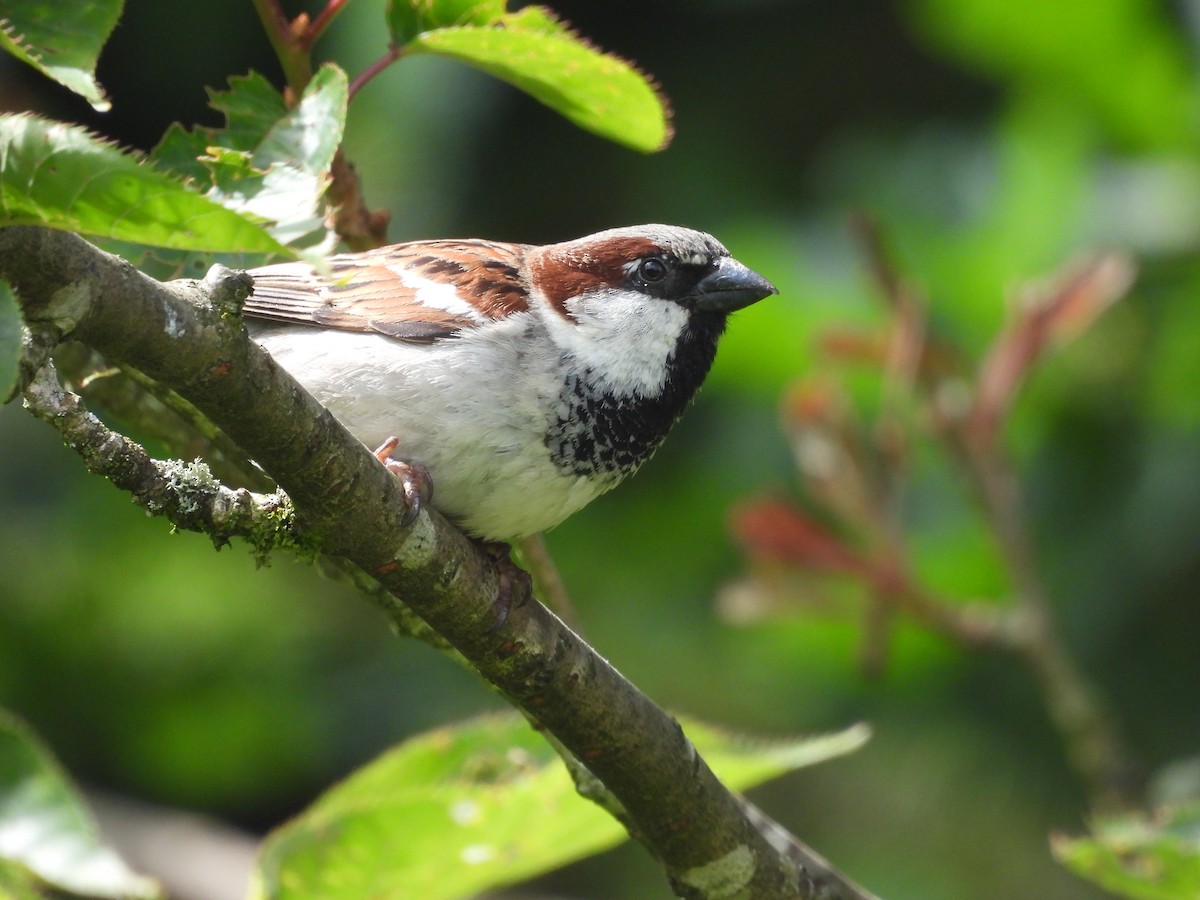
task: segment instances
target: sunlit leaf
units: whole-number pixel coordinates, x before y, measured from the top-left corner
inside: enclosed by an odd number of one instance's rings
[[[75,0],[65,3],[48,0],[7,0],[0,8],[0,46],[64,86],[85,98],[96,110],[105,111],[111,107],[94,75],[97,60],[104,45],[120,17],[123,6],[122,0]]]
[[[562,34],[567,35],[571,33],[569,27],[561,20],[557,18],[551,10],[543,6],[528,6],[508,14],[502,20],[502,26],[509,29],[552,34]]]
[[[426,900],[470,896],[487,889],[522,880],[618,844],[627,836],[617,821],[577,795],[565,769],[548,745],[518,716],[485,718],[412,738],[332,789],[297,819],[273,833],[262,852],[256,895],[270,898],[410,896]],[[815,739],[765,742],[730,736],[703,725],[684,722],[685,730],[725,783],[741,790],[796,768],[853,751],[867,739],[862,727]]]
[[[0,224],[34,224],[144,244],[190,250],[237,252],[282,252],[284,248],[255,221],[203,197],[186,184],[76,126],[54,122],[28,115],[0,116]]]
[[[307,86],[299,103],[270,126],[247,159],[236,159],[230,167],[228,158],[218,159],[226,164],[224,172],[228,177],[219,181],[211,196],[226,205],[272,221],[270,230],[281,243],[292,244],[324,227],[324,211],[322,201],[330,169],[343,132],[348,98],[348,78],[339,67],[327,65],[319,69]]]
[[[289,110],[280,93],[258,74],[230,79],[229,90],[211,93],[210,105],[226,115],[224,128],[187,130],[175,124],[151,153],[152,159],[188,175],[207,189],[207,196],[231,208],[268,222],[267,228],[282,244],[293,244],[324,229],[325,213],[322,201],[332,163],[343,133],[348,96],[348,78],[340,68],[327,64],[317,71],[297,104]]]
[[[1161,809],[1153,818],[1126,816],[1102,820],[1095,824],[1092,837],[1076,838],[1058,835],[1051,841],[1055,857],[1077,874],[1112,892],[1139,900],[1171,900],[1200,897],[1200,805]]]
[[[114,898],[153,898],[162,895],[155,881],[133,873],[112,850],[103,845],[78,795],[49,754],[24,725],[0,713],[0,858],[17,863],[51,887],[91,897]],[[8,876],[18,881],[17,869],[9,865]]]
[[[554,27],[552,19],[544,15],[526,13],[524,20],[519,13],[507,24],[515,27],[452,27],[423,32],[412,40],[409,52],[427,52],[454,58],[480,68],[522,90],[585,129],[639,151],[651,152],[664,148],[671,138],[670,113],[665,100],[650,80],[628,62],[596,50],[564,28]]]
[[[394,43],[404,45],[420,32],[441,27],[468,25],[488,25],[496,23],[506,15],[507,0],[389,0],[387,7],[387,19]]]
[[[164,167],[197,179],[208,185],[210,170],[201,160],[212,155],[212,147],[251,152],[271,127],[286,115],[287,107],[282,94],[259,73],[244,75],[229,78],[229,89],[224,91],[208,89],[210,106],[225,115],[225,126],[219,129],[198,127],[189,130],[178,123],[172,124],[150,154],[153,160]]]

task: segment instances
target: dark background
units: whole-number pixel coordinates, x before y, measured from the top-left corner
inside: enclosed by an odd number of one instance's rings
[[[1027,488],[1037,557],[1071,651],[1104,692],[1148,772],[1197,752],[1200,625],[1200,400],[1200,169],[1194,23],[1174,3],[952,0],[805,2],[560,2],[554,7],[590,39],[653,72],[674,105],[677,139],[665,153],[643,157],[583,133],[524,96],[458,64],[409,59],[377,78],[352,106],[346,144],[373,205],[392,209],[392,239],[467,235],[542,242],[646,220],[708,229],[783,293],[735,317],[709,384],[660,454],[634,479],[548,536],[592,643],[662,705],[741,731],[785,735],[871,721],[877,737],[857,754],[758,789],[754,799],[854,877],[889,899],[1101,896],[1052,862],[1048,834],[1083,830],[1088,806],[1029,677],[1006,658],[967,652],[906,623],[898,629],[884,673],[869,679],[858,668],[859,618],[846,612],[794,613],[742,628],[721,621],[712,600],[744,570],[724,524],[730,503],[751,493],[791,494],[796,480],[776,413],[781,390],[816,367],[815,337],[831,325],[877,323],[880,309],[845,225],[851,210],[876,213],[906,273],[930,295],[935,328],[977,356],[1000,324],[1013,288],[1093,246],[1118,246],[1137,254],[1142,275],[1132,296],[1037,373],[1016,409],[1009,437]],[[306,805],[322,788],[410,733],[501,705],[480,683],[420,644],[394,639],[372,607],[286,558],[259,572],[243,548],[221,551],[146,517],[113,488],[89,476],[49,430],[10,405],[0,420],[0,703],[27,717],[83,781],[146,799],[205,810],[250,829],[265,829]],[[252,67],[280,78],[248,2],[181,5],[131,0],[99,67],[114,110],[99,116],[10,59],[0,60],[0,105],[83,121],[120,142],[147,150],[172,120],[219,124],[202,91]],[[913,484],[908,512],[920,571],[950,597],[1004,599],[1007,587],[986,532],[961,501],[961,484],[933,451]],[[579,898],[668,897],[666,886],[641,848],[627,847],[549,877],[538,890]],[[354,75],[385,49],[380,3],[357,0],[320,48]]]

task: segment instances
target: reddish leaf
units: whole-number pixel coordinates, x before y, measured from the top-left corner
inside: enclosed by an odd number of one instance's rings
[[[1015,308],[980,368],[976,397],[968,422],[969,434],[975,447],[986,447],[992,444],[1024,378],[1049,347],[1060,345],[1085,330],[1110,306],[1127,292],[1136,273],[1132,261],[1121,255],[1110,253],[1061,273],[1048,284],[1031,290]]]
[[[791,505],[771,499],[761,499],[744,503],[731,512],[730,527],[734,536],[750,555],[760,560],[783,562],[823,571],[844,572],[869,577],[873,575],[872,567],[852,548],[821,525]]]

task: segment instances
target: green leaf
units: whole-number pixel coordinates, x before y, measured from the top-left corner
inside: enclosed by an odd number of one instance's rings
[[[186,184],[78,127],[26,115],[0,116],[0,224],[33,224],[138,243],[180,249],[219,252],[284,252],[284,248],[255,221],[203,197]]]
[[[102,844],[79,796],[45,748],[24,725],[7,715],[0,714],[0,857],[10,863],[0,875],[0,881],[21,879],[16,863],[53,888],[93,897],[112,898],[150,898],[162,896],[158,885],[150,879],[133,873],[112,850]]]
[[[75,0],[65,3],[48,0],[7,0],[0,9],[0,46],[74,92],[82,96],[98,111],[107,111],[111,106],[94,76],[97,58],[122,13],[123,0]]]
[[[9,398],[17,383],[22,337],[22,317],[11,287],[6,281],[0,278],[0,403],[4,403]]]
[[[393,42],[402,47],[420,32],[436,28],[463,25],[491,25],[501,20],[506,14],[507,0],[388,0],[386,15]]]
[[[1091,838],[1072,838],[1062,835],[1055,835],[1050,845],[1056,858],[1077,874],[1112,892],[1139,900],[1171,900],[1200,897],[1200,804],[1161,809],[1151,818],[1136,816],[1116,817],[1097,821]]]
[[[234,76],[229,79],[230,88],[226,91],[208,90],[210,107],[225,114],[226,125],[221,129],[207,128],[187,129],[179,123],[172,124],[150,154],[151,159],[162,166],[207,184],[211,180],[212,169],[202,161],[211,154],[210,147],[251,152],[272,126],[286,115],[287,107],[282,94],[259,73],[251,73],[246,76]]]
[[[294,244],[317,231],[325,238],[322,200],[333,160],[343,134],[348,97],[348,79],[341,69],[328,63],[317,71],[296,106],[289,110],[278,91],[258,74],[231,79],[229,91],[211,93],[211,105],[226,115],[225,128],[186,130],[174,124],[151,154],[151,158],[207,185],[207,196],[227,207],[268,222],[267,229],[282,244]]]
[[[539,32],[549,34],[571,35],[571,30],[562,20],[558,19],[552,11],[542,6],[527,6],[504,17],[501,24],[506,28],[531,32]]]
[[[585,129],[639,151],[652,152],[664,148],[671,139],[670,112],[665,99],[649,79],[626,61],[592,48],[544,12],[523,11],[504,18],[504,27],[444,27],[418,34],[409,45],[409,51],[434,53],[471,64],[517,87]]]
[[[324,795],[300,817],[273,833],[262,847],[255,895],[270,898],[409,896],[431,900],[466,896],[530,877],[616,845],[627,837],[622,827],[602,810],[578,796],[564,767],[548,745],[518,715],[488,717],[417,736],[376,760]],[[697,723],[684,723],[685,729],[719,775],[733,788],[742,789],[793,769],[852,751],[866,740],[865,728],[857,727],[829,737],[766,743],[729,736]]]
[[[282,243],[291,244],[323,227],[324,213],[322,202],[330,170],[344,130],[348,98],[348,80],[344,70],[327,63],[313,76],[296,107],[272,124],[254,150],[250,164],[263,175],[256,191],[237,190],[237,196],[244,198],[244,210],[275,222],[269,229]],[[228,193],[219,190],[215,197],[236,209]]]

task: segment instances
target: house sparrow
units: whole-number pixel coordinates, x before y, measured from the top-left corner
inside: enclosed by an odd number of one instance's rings
[[[305,263],[286,263],[253,269],[254,291],[243,309],[253,337],[356,436],[384,458],[394,449],[411,506],[433,480],[435,507],[470,534],[491,542],[511,542],[553,527],[628,476],[653,454],[695,393],[710,368],[728,314],[777,292],[769,282],[731,257],[724,246],[707,234],[675,226],[645,225],[609,230],[568,242],[539,246],[475,240],[420,241],[331,257],[329,281]]]

